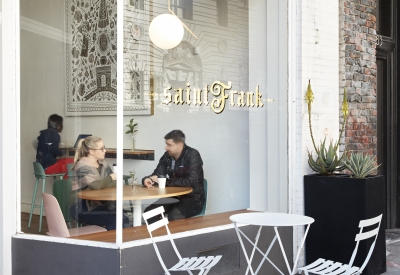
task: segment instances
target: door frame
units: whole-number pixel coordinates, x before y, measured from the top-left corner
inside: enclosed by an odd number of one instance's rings
[[[400,218],[396,218],[400,215],[400,203],[398,203],[398,197],[400,179],[397,177],[400,170],[397,159],[398,150],[397,139],[399,135],[397,124],[398,117],[400,116],[398,105],[397,86],[397,80],[400,75],[397,68],[398,60],[397,61],[398,53],[397,41],[398,35],[398,22],[397,17],[398,13],[397,8],[397,1],[390,0],[391,10],[392,14],[390,15],[392,19],[390,23],[391,31],[391,37],[378,35],[378,44],[376,48],[376,58],[381,59],[386,61],[386,103],[382,110],[386,116],[386,124],[381,126],[387,129],[384,142],[386,146],[384,154],[387,165],[384,172],[386,176],[386,227],[391,228],[400,227]],[[379,10],[376,14],[379,15]]]

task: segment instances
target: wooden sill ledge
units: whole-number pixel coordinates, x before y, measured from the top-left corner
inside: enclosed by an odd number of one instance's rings
[[[232,211],[198,217],[183,219],[184,220],[171,221],[168,226],[172,234],[219,226],[227,225],[232,223],[229,218],[232,215],[236,214],[254,212],[247,210],[239,210],[235,211]],[[136,227],[126,228],[123,229],[123,242],[127,242],[146,239],[151,238],[147,230],[146,225]],[[115,243],[116,237],[116,230],[104,232],[73,237],[71,238],[75,239],[106,242]],[[163,228],[153,232],[153,236],[161,236],[166,235],[166,230]]]

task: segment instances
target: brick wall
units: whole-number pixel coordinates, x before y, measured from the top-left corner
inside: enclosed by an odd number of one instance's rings
[[[376,0],[340,0],[340,39],[340,93],[342,98],[344,88],[346,88],[349,104],[350,112],[345,129],[345,134],[342,140],[341,151],[344,149],[344,141],[347,145],[347,150],[351,150],[365,152],[371,154],[376,155],[377,130],[376,77],[377,68],[376,61]],[[342,116],[339,122],[343,122]]]

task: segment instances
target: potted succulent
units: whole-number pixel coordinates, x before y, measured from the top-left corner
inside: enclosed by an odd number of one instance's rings
[[[131,148],[133,152],[135,149],[135,142],[134,133],[137,132],[137,129],[134,129],[137,127],[138,123],[134,123],[134,118],[132,118],[129,123],[125,126],[129,128],[129,130],[124,133],[127,134],[131,134]]]
[[[317,173],[304,176],[304,207],[305,215],[312,217],[316,220],[310,228],[306,241],[306,262],[311,263],[319,258],[323,258],[348,264],[355,246],[354,236],[359,232],[358,224],[360,220],[371,218],[384,213],[385,205],[385,193],[384,176],[376,175],[378,166],[374,157],[360,153],[352,153],[348,156],[349,152],[345,150],[341,156],[338,155],[338,147],[339,141],[342,136],[349,111],[347,101],[346,90],[344,94],[341,110],[344,119],[340,130],[338,142],[330,141],[328,147],[324,138],[319,147],[315,146],[311,123],[311,107],[314,97],[309,83],[306,95],[308,109],[310,132],[316,156],[312,152],[308,152],[308,162],[311,169]],[[384,214],[375,248],[370,260],[363,273],[373,275],[384,273],[386,269],[385,220]],[[370,242],[361,242],[354,265],[361,266],[368,253]],[[342,173],[347,169],[348,173]]]

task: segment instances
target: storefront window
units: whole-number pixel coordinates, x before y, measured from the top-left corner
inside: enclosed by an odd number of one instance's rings
[[[58,143],[56,149],[63,148],[64,164],[72,162],[80,134],[100,137],[87,150],[99,160],[104,159],[111,166],[122,167],[122,175],[117,174],[126,191],[132,193],[130,197],[124,196],[123,226],[129,227],[142,225],[141,213],[159,205],[165,206],[170,220],[187,219],[199,215],[207,215],[249,208],[256,210],[287,212],[287,33],[285,24],[278,25],[282,12],[277,1],[253,0],[223,1],[201,0],[193,1],[171,0],[171,9],[199,39],[186,32],[179,45],[171,49],[159,49],[149,38],[149,25],[156,16],[168,12],[168,0],[124,1],[123,26],[117,26],[117,0],[66,0],[51,4],[21,0],[21,183],[22,232],[38,234],[39,213],[35,209],[31,229],[27,228],[35,181],[32,162],[41,161],[37,154],[47,153],[57,155],[50,143]],[[78,169],[61,171],[70,175],[70,183],[77,198],[83,198],[82,189],[103,189],[116,185],[103,179],[115,176],[111,170],[104,171],[96,165],[86,172],[93,176],[85,177],[77,171],[85,163],[75,164]],[[148,180],[158,189],[157,180],[166,177],[166,187],[192,187],[190,192],[162,197],[144,193],[142,183]],[[99,196],[79,207],[79,214],[90,214],[95,209],[115,213],[115,201]],[[117,143],[117,95],[123,97],[123,112],[123,143]],[[123,84],[117,81],[117,55],[123,55]],[[58,129],[59,123],[47,124],[50,114],[57,114],[63,118],[63,130]],[[119,27],[123,28],[123,52],[118,52],[117,33]],[[46,181],[45,193],[55,194],[53,180],[50,176]],[[60,141],[46,140],[48,128],[60,137]],[[117,148],[123,148],[123,162],[116,162]],[[56,159],[41,164],[47,171]],[[93,225],[97,222],[82,219],[80,225]],[[44,222],[41,234],[45,234],[48,224]],[[43,149],[37,149],[37,136]],[[117,92],[117,85],[122,85],[122,93]],[[70,213],[71,202],[64,213]],[[35,203],[40,203],[40,190]],[[114,189],[105,192],[109,197]],[[113,228],[97,224],[109,230]],[[27,27],[33,22],[36,27]],[[86,164],[90,166],[91,156]]]
[[[115,1],[71,1],[38,2],[21,1],[21,130],[21,223],[22,231],[31,234],[47,234],[59,237],[70,237],[63,230],[63,219],[71,229],[71,234],[76,233],[77,226],[84,228],[88,225],[96,225],[95,232],[115,229],[115,201],[87,200],[80,197],[79,192],[89,188],[98,189],[115,186],[114,175],[112,170],[117,146],[116,117],[117,82],[116,77],[116,22],[117,18]],[[44,195],[44,205],[41,218],[41,192],[55,196],[49,198]],[[61,212],[52,213],[59,205]],[[32,201],[38,207],[32,209]],[[61,214],[61,220],[57,218],[57,214]],[[128,217],[124,222],[129,225]]]

